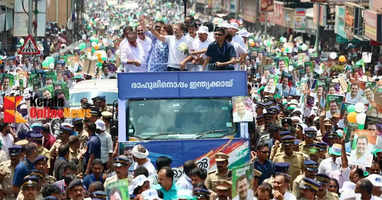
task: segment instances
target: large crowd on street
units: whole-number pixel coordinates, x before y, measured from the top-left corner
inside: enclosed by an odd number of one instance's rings
[[[319,44],[311,44],[300,35],[290,34],[275,37],[263,32],[250,33],[240,20],[216,18],[205,20],[193,13],[184,18],[181,4],[139,0],[139,8],[128,9],[103,1],[88,1],[84,15],[85,30],[79,32],[82,38],[74,42],[69,30],[54,24],[47,25],[47,36],[37,43],[42,54],[34,56],[27,56],[0,49],[0,109],[0,199],[11,200],[60,200],[107,199],[106,189],[109,184],[124,179],[128,180],[129,198],[137,200],[155,199],[244,200],[292,200],[296,199],[317,200],[353,199],[372,200],[382,199],[382,56],[363,54],[356,44],[349,43],[346,48],[337,51],[318,48]],[[252,115],[248,119],[251,164],[253,169],[252,179],[237,180],[237,197],[232,197],[232,175],[229,167],[229,155],[221,152],[215,155],[217,171],[207,171],[198,167],[194,159],[184,163],[182,176],[175,178],[169,157],[160,157],[154,161],[149,159],[150,151],[143,145],[136,145],[129,149],[120,149],[117,137],[112,136],[112,123],[114,114],[104,96],[81,99],[81,107],[91,109],[87,117],[63,120],[56,131],[50,119],[28,119],[29,101],[34,98],[56,99],[64,102],[60,107],[69,107],[69,90],[78,83],[85,80],[116,79],[118,73],[179,71],[213,71],[217,70],[248,71],[248,95],[251,100]],[[19,123],[8,123],[4,121],[6,98],[10,96],[23,96],[23,100],[18,104],[17,110],[27,121]],[[16,48],[20,49],[24,42],[20,37]]]

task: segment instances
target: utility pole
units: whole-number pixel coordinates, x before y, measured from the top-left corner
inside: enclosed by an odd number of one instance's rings
[[[32,35],[32,30],[33,14],[33,4],[32,0],[28,0],[28,34],[31,35]]]
[[[35,4],[34,14],[35,18],[35,23],[34,32],[34,36],[37,37],[38,27],[38,4],[37,0],[34,0]]]
[[[186,19],[187,15],[187,0],[183,0],[184,6],[184,21]]]
[[[316,29],[316,34],[315,49],[317,57],[321,56],[320,55],[319,40],[320,42],[320,16],[321,18],[320,13],[320,3],[316,3],[316,4],[318,8],[317,14]]]

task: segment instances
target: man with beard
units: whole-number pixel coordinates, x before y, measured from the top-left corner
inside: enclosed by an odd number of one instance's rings
[[[228,164],[229,164],[228,160],[229,156],[226,154],[221,152],[217,152],[215,156],[215,159],[217,167],[217,171],[213,171],[208,174],[205,184],[207,188],[215,192],[216,192],[216,185],[217,181],[222,180],[230,181],[231,179],[231,171],[228,170]]]

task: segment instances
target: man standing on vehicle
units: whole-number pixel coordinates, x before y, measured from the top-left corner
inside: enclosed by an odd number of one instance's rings
[[[121,54],[120,58],[124,68],[124,72],[141,72],[145,71],[146,67],[141,65],[145,62],[144,61],[145,51],[144,50],[141,43],[137,42],[137,33],[135,29],[134,31],[134,28],[129,26],[124,29],[124,33],[126,38],[121,42],[120,46],[120,50]]]
[[[221,152],[217,152],[215,156],[215,159],[217,167],[217,171],[213,171],[208,174],[205,184],[207,188],[215,192],[216,192],[216,182],[222,180],[231,181],[231,171],[228,170],[228,164],[229,164],[228,160],[229,156],[226,154]]]
[[[204,69],[208,63],[209,69],[207,70],[234,70],[234,65],[236,61],[236,53],[233,45],[232,45],[226,41],[226,31],[222,28],[217,28],[215,32],[215,37],[216,41],[209,44],[206,54],[207,58],[204,63],[203,65]]]

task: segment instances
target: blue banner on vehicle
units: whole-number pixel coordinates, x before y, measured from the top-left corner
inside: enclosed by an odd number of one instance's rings
[[[182,98],[205,97],[222,97],[243,96],[247,96],[248,92],[247,85],[246,86],[247,75],[245,71],[216,71],[212,72],[171,72],[139,73],[118,73],[118,83],[119,99],[124,100],[138,98]]]
[[[187,160],[195,160],[198,166],[209,171],[216,170],[216,165],[215,154],[219,152],[226,153],[229,157],[229,168],[231,169],[234,167],[242,165],[249,162],[249,141],[245,139],[238,139],[214,139],[192,140],[162,140],[133,142],[133,141],[119,143],[121,153],[127,152],[125,150],[137,144],[142,144],[149,152],[149,158],[154,165],[158,157],[165,156],[172,160],[171,167],[180,169]],[[179,177],[182,172],[180,171],[176,171],[176,176]]]

